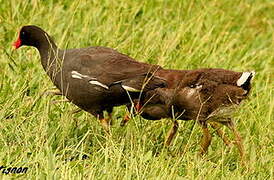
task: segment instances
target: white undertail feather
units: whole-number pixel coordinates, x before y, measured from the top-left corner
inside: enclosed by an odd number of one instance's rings
[[[243,72],[241,76],[237,81],[237,86],[241,86],[247,81],[251,74],[252,76],[251,81],[255,75],[255,71],[250,71],[252,72]]]
[[[142,91],[128,86],[122,85],[122,86],[126,91],[133,92],[139,92]]]

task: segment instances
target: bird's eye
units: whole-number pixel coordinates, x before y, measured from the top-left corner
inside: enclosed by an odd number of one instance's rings
[[[22,30],[21,35],[25,35],[25,31],[23,31]]]
[[[188,87],[193,88],[196,86],[192,84]]]

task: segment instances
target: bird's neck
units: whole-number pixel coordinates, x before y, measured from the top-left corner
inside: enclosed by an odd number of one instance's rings
[[[53,81],[54,82],[55,82],[57,77],[57,80],[60,73],[62,65],[62,56],[62,51],[58,49],[58,48],[54,42],[49,35],[45,34],[42,36],[40,36],[40,38],[36,45],[36,47],[40,53],[41,61],[43,67],[46,72]]]

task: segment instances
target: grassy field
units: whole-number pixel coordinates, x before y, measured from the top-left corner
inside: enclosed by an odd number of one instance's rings
[[[29,167],[26,174],[4,174],[0,170],[0,179],[18,178],[25,179],[166,179],[274,179],[274,111],[274,35],[274,2],[270,0],[233,0],[206,0],[136,1],[119,0],[115,1],[101,0],[91,1],[77,0],[73,1],[67,0],[58,2],[53,0],[44,1],[32,0],[25,1],[13,0],[0,0],[0,166],[11,167]],[[114,121],[110,137],[106,136],[98,121],[88,113],[82,112],[72,115],[71,111],[77,107],[69,103],[54,104],[53,101],[62,99],[62,97],[42,96],[43,92],[54,87],[41,66],[39,54],[34,48],[25,47],[13,52],[11,43],[16,40],[18,31],[22,25],[34,24],[40,26],[53,36],[60,48],[71,48],[91,46],[106,46],[114,48],[141,61],[161,65],[166,68],[183,69],[192,69],[206,67],[217,67],[238,71],[253,70],[257,72],[250,98],[242,104],[234,116],[237,127],[243,137],[247,158],[246,166],[242,168],[237,150],[234,146],[230,152],[215,134],[208,153],[202,158],[198,156],[200,138],[202,134],[199,126],[192,121],[187,122],[181,121],[179,131],[173,144],[169,149],[163,147],[164,136],[171,125],[171,120],[149,121],[137,116],[129,122],[126,127],[120,127],[120,122],[126,111],[124,107],[115,108],[113,117]],[[225,129],[231,138],[231,133]]]

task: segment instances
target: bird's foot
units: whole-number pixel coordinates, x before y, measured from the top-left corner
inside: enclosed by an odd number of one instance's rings
[[[173,125],[168,132],[166,137],[165,139],[164,146],[166,147],[170,146],[171,143],[175,136],[179,126],[178,122],[175,120],[173,123]]]
[[[131,119],[129,114],[127,113],[124,117],[120,124],[121,127],[125,126],[130,119]]]

